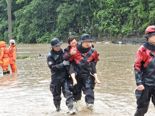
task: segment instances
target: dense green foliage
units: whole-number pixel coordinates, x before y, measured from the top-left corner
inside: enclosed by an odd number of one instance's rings
[[[67,38],[70,33],[75,33],[73,34],[79,35],[83,33],[89,33],[99,38],[106,38],[106,39],[127,37],[132,36],[138,36],[143,34],[145,28],[149,25],[155,23],[155,0],[13,0],[12,6],[13,28],[13,35],[18,42],[25,43],[37,43],[48,42],[53,37],[57,36],[64,40]],[[9,38],[7,36],[7,5],[6,0],[0,0],[0,38],[3,39]]]

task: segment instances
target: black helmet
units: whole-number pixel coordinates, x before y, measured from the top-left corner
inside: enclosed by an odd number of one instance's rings
[[[57,38],[53,38],[51,41],[51,45],[52,47],[61,45],[63,43]]]
[[[92,37],[88,34],[83,34],[83,36],[82,34],[80,38],[81,42],[86,41],[93,41]]]

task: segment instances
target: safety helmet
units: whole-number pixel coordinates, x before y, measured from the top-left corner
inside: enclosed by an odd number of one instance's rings
[[[155,25],[150,25],[152,26],[148,26],[145,31],[145,34],[154,33],[155,33]]]
[[[51,46],[53,47],[61,45],[63,43],[57,38],[53,38],[51,41]]]
[[[80,38],[81,42],[86,41],[93,41],[92,37],[88,34],[83,34],[83,36],[82,34]]]
[[[155,35],[155,25],[152,25],[148,26],[145,30],[145,38],[148,40],[151,36]]]
[[[15,40],[14,39],[10,39],[9,43],[11,44],[15,44]]]

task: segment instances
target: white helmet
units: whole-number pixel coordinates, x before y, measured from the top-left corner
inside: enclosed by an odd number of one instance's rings
[[[15,44],[15,40],[14,39],[10,39],[9,43],[11,44]]]

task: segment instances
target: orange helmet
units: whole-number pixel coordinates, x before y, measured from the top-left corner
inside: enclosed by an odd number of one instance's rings
[[[145,34],[155,33],[155,25],[150,25],[152,26],[148,26],[145,31]]]
[[[6,47],[6,42],[4,41],[0,41],[0,47]]]

